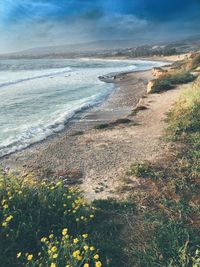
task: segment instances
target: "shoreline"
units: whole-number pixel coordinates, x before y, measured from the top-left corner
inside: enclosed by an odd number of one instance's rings
[[[124,86],[123,85],[121,81],[122,80],[128,75],[128,76],[132,74],[141,73],[150,71],[152,70],[135,70],[137,71],[132,71],[113,73],[109,73],[106,75],[98,77],[101,81],[105,83],[109,83],[113,85],[113,89],[99,101],[90,104],[89,106],[82,109],[78,111],[70,118],[66,121],[64,129],[58,132],[46,137],[46,138],[37,142],[35,142],[17,151],[11,152],[5,155],[0,157],[0,166],[2,160],[7,159],[11,156],[15,154],[17,154],[33,147],[41,144],[48,141],[52,140],[58,136],[59,136],[70,131],[76,122],[77,123],[83,118],[89,114],[93,113],[94,112],[96,113],[104,104],[112,98],[117,90],[120,90],[120,86]],[[107,119],[102,118],[101,123],[106,123]],[[113,119],[119,119],[115,115]],[[86,129],[82,129],[84,130],[88,130],[88,128],[86,125]],[[111,117],[110,122],[113,121]],[[136,102],[135,105],[137,104]],[[98,119],[97,122],[98,124]]]
[[[12,152],[0,158],[0,165],[10,158],[20,156],[28,150],[35,150],[39,149],[43,146],[48,146],[48,144],[58,138],[60,138],[64,135],[70,135],[80,131],[86,131],[91,129],[98,124],[109,122],[128,116],[131,112],[131,111],[145,92],[146,90],[146,85],[148,81],[151,76],[151,70],[141,70],[137,71],[131,71],[120,73],[108,74],[109,78],[104,78],[102,81],[106,83],[112,83],[114,88],[112,90],[102,101],[91,106],[76,113],[73,117],[69,119],[65,126],[63,130],[50,136],[45,139],[30,145],[23,149],[18,151]],[[143,91],[132,94],[129,102],[128,100],[129,96],[129,92],[124,93],[124,87],[131,86],[130,79],[135,88],[142,82],[144,86]],[[127,87],[128,91],[131,89]]]
[[[62,178],[70,186],[78,186],[82,191],[87,200],[102,199],[116,197],[116,190],[121,187],[124,179],[128,179],[125,174],[132,163],[139,161],[151,161],[162,155],[165,144],[160,138],[163,134],[165,128],[165,124],[164,120],[168,111],[177,98],[180,92],[179,88],[158,94],[147,95],[146,90],[147,83],[152,77],[152,70],[145,70],[147,71],[134,72],[126,74],[120,74],[115,80],[115,88],[106,101],[99,105],[78,115],[70,123],[69,128],[41,142],[23,150],[15,153],[0,160],[0,166],[3,168],[9,168],[13,171],[18,173],[24,177],[32,173],[37,179]],[[136,113],[133,112],[138,104],[146,108]],[[111,123],[124,118],[128,119],[129,123]],[[106,128],[96,128],[95,125],[106,124],[110,126]],[[136,186],[139,181],[135,181]]]
[[[5,154],[0,156],[0,165],[2,159],[7,158],[12,155],[20,152],[30,148],[47,141],[53,139],[57,136],[67,131],[68,131],[71,126],[72,123],[78,119],[82,118],[83,116],[89,112],[94,110],[98,107],[104,104],[113,94],[113,93],[118,89],[116,88],[121,86],[121,81],[125,76],[130,75],[136,73],[145,72],[150,70],[152,69],[146,69],[148,70],[143,69],[145,70],[133,70],[117,72],[113,72],[97,77],[100,81],[108,84],[112,84],[112,88],[107,92],[107,94],[100,98],[95,100],[93,103],[88,103],[88,105],[79,109],[75,111],[73,115],[71,116],[65,121],[63,129],[56,131],[50,135],[47,136],[43,139],[39,140],[20,148],[13,151],[8,152]],[[162,61],[149,59],[150,62],[162,62],[164,67],[169,65],[171,63],[168,61]],[[142,61],[145,59],[136,59]],[[115,59],[118,60],[120,59]],[[134,59],[129,59],[132,60]],[[135,105],[137,104],[136,102]]]

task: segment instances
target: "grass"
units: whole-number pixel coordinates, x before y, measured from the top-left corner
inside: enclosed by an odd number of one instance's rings
[[[155,93],[161,92],[167,90],[173,89],[176,85],[181,84],[183,84],[191,82],[195,80],[196,76],[195,76],[188,71],[179,70],[178,72],[177,70],[172,72],[171,72],[164,76],[155,80],[155,82],[152,88],[152,92]]]
[[[149,178],[156,179],[157,175],[153,167],[148,163],[147,162],[145,163],[135,162],[137,163],[132,164],[130,168],[127,172],[127,175],[131,175],[136,176],[140,178]]]
[[[149,192],[145,194],[145,211],[141,219],[141,244],[137,245],[131,243],[129,251],[129,258],[133,260],[133,266],[141,266],[156,267],[160,266],[173,267],[195,267],[200,266],[200,205],[199,201],[200,183],[200,123],[199,119],[200,111],[200,82],[198,79],[193,86],[189,86],[168,115],[167,121],[169,126],[167,132],[168,140],[176,142],[178,146],[174,159],[166,160],[165,164],[158,162],[155,169],[151,166],[137,163],[133,165],[128,174],[149,179],[149,184],[153,177],[155,172],[158,177],[157,181],[153,180],[149,188]],[[137,196],[138,202],[144,203],[143,195],[141,193],[141,197]]]

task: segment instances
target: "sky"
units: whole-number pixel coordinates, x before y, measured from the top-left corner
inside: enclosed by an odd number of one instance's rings
[[[173,40],[183,39],[189,36],[200,34],[200,0],[0,0],[0,53],[4,53],[21,50],[34,47],[81,43],[100,40],[117,40],[126,39],[138,41],[142,43],[148,43],[153,41],[158,42]]]

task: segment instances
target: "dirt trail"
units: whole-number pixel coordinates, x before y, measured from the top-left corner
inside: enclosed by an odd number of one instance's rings
[[[160,94],[156,94],[150,95],[141,102],[149,108],[147,110],[141,111],[135,116],[130,118],[139,125],[128,126],[121,125],[109,130],[90,131],[79,139],[79,144],[83,151],[83,162],[91,163],[85,165],[86,175],[81,186],[89,199],[100,198],[105,198],[115,196],[115,191],[123,181],[125,174],[130,165],[136,161],[154,160],[156,158],[163,152],[165,145],[160,138],[163,134],[166,125],[164,121],[166,114],[170,109],[177,99],[181,91],[179,86],[179,88]]]

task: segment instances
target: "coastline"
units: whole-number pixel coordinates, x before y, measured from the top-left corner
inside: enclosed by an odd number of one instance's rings
[[[159,94],[147,95],[146,91],[147,83],[152,77],[152,70],[146,70],[119,74],[115,76],[114,83],[115,88],[104,102],[92,108],[77,114],[69,123],[68,127],[54,136],[52,136],[23,150],[0,159],[0,166],[3,168],[9,168],[14,171],[25,177],[31,173],[39,179],[54,177],[62,177],[69,185],[78,186],[84,193],[85,198],[89,200],[100,199],[105,199],[111,197],[116,197],[116,191],[123,183],[122,179],[126,179],[126,172],[133,162],[138,161],[154,160],[160,155],[162,155],[165,145],[160,139],[163,133],[165,126],[164,119],[171,106],[175,101],[180,92],[179,88]],[[135,114],[133,112],[138,103],[146,108]],[[116,120],[125,118],[129,120],[128,124],[125,123],[113,124]],[[112,126],[104,129],[94,127],[103,124],[111,125]],[[134,181],[137,186],[138,181]]]
[[[128,116],[141,97],[145,94],[146,90],[146,85],[148,81],[151,77],[151,70],[146,70],[144,71],[134,71],[115,74],[115,79],[104,79],[104,82],[113,84],[114,88],[104,101],[98,104],[87,109],[77,113],[73,118],[69,120],[64,130],[41,141],[37,143],[35,143],[24,149],[4,156],[0,160],[0,165],[4,167],[7,165],[12,168],[21,168],[22,164],[15,164],[15,162],[19,162],[22,156],[25,161],[24,157],[30,153],[34,153],[34,151],[41,150],[48,146],[52,142],[56,142],[56,140],[62,138],[63,136],[76,134],[76,132],[84,131],[84,132],[92,129],[98,124],[104,123],[111,122],[118,119],[123,118]]]

